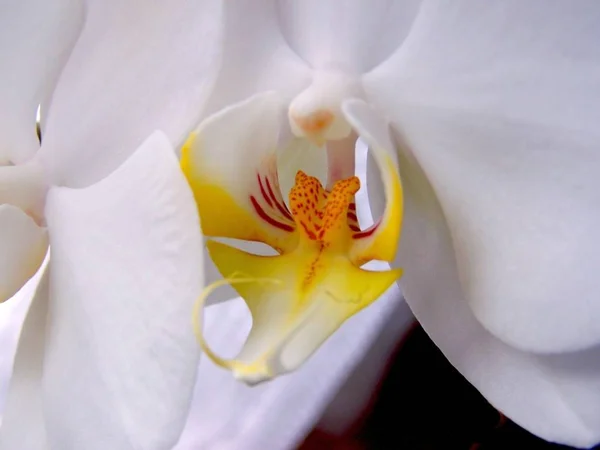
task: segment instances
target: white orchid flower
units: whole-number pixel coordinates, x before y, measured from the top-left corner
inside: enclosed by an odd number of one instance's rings
[[[354,133],[363,137],[370,145],[383,176],[385,194],[373,195],[373,204],[386,200],[381,223],[385,225],[401,195],[394,188],[394,170],[387,172],[383,157],[399,154],[402,183],[406,190],[405,221],[398,262],[405,272],[400,286],[418,319],[454,365],[502,412],[530,431],[548,440],[588,446],[600,440],[599,323],[595,318],[600,304],[593,297],[597,251],[590,239],[598,222],[596,181],[595,84],[598,56],[595,43],[598,8],[592,2],[579,5],[507,2],[493,6],[466,1],[445,5],[425,1],[422,5],[403,2],[349,2],[343,5],[314,2],[229,4],[224,13],[224,50],[219,78],[206,108],[215,114],[201,122],[184,148],[182,165],[194,190],[205,234],[264,241],[283,254],[274,258],[251,256],[220,244],[210,244],[211,255],[225,276],[240,271],[263,284],[237,286],[257,320],[246,346],[236,360],[227,361],[208,352],[217,363],[233,370],[238,377],[254,381],[294,368],[353,310],[333,312],[338,296],[329,278],[344,266],[331,263],[322,268],[327,291],[307,294],[321,309],[311,321],[310,301],[293,287],[311,271],[295,260],[296,242],[292,241],[304,213],[294,209],[294,189],[306,192],[302,174],[289,198],[291,212],[283,209],[283,195],[270,193],[267,181],[277,186],[273,160],[276,146],[285,146],[287,128],[306,143],[324,144],[328,153],[330,182],[350,176]],[[276,101],[283,102],[289,122],[281,121]],[[354,292],[372,284],[352,278]],[[386,237],[383,241],[391,248],[397,236]],[[352,260],[351,247],[345,257]]]
[[[474,0],[409,2],[219,1],[144,4],[89,1],[84,27],[54,90],[43,129],[44,143],[33,162],[15,167],[3,182],[20,184],[19,195],[6,200],[27,213],[20,231],[38,237],[37,250],[23,244],[17,255],[30,251],[12,291],[32,273],[43,254],[44,231],[34,227],[46,224],[52,248],[50,269],[25,323],[20,345],[44,350],[43,411],[62,411],[66,417],[46,417],[48,436],[65,449],[98,436],[118,436],[111,448],[128,448],[134,435],[143,448],[168,448],[186,411],[196,356],[182,313],[199,287],[200,230],[190,196],[168,150],[179,147],[192,132],[182,152],[182,167],[194,194],[206,235],[264,241],[282,254],[262,259],[218,243],[208,244],[216,264],[228,280],[233,278],[254,316],[254,327],[238,359],[226,360],[208,350],[207,355],[251,383],[297,368],[347,317],[370,303],[400,275],[397,270],[365,273],[358,267],[369,259],[393,260],[403,219],[397,264],[405,271],[400,285],[414,314],[448,358],[490,402],[518,424],[548,440],[586,447],[600,440],[600,326],[595,273],[599,251],[593,237],[599,221],[597,102],[599,8],[595,2],[507,1],[491,5]],[[373,208],[380,206],[381,220],[366,239],[348,211],[359,186],[353,177],[353,150],[357,135],[368,143],[381,174],[369,180]],[[325,146],[328,158],[328,194],[307,174],[290,183],[273,162],[277,154],[312,145]],[[146,442],[136,420],[159,392],[169,399],[160,411],[149,407]],[[77,408],[67,407],[73,397],[104,419],[91,425]],[[39,398],[30,391],[19,399],[42,415]],[[308,210],[297,199],[312,189],[321,195]],[[47,306],[46,341],[31,338],[43,317]],[[132,249],[110,265],[100,264],[127,244]],[[287,211],[283,192],[277,193],[277,183],[293,186]],[[132,369],[143,382],[130,386],[121,375]],[[19,348],[15,372],[31,363]],[[31,106],[48,101],[47,90],[32,97]],[[8,408],[18,402],[18,381],[9,395]],[[95,230],[103,230],[110,239],[93,239]],[[347,287],[336,275],[341,273],[352,276]],[[376,193],[377,177],[383,179],[384,191]],[[2,430],[10,434],[8,414]],[[165,297],[190,300],[167,303]],[[131,301],[123,313],[123,298]]]

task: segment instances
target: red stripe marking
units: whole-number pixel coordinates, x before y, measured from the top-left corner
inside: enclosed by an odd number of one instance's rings
[[[301,221],[300,223],[303,228],[311,240],[316,240],[316,236],[312,231],[308,229],[307,225],[303,222]],[[321,230],[320,234],[319,232],[319,237],[322,237],[324,232],[324,230]]]
[[[254,196],[250,196],[250,199],[253,206],[258,215],[265,221],[271,225],[278,228],[288,232],[294,231],[294,227],[277,221],[269,216],[262,208],[256,200]]]
[[[347,218],[352,220],[358,222],[358,220],[356,214],[351,212],[348,212],[347,214]]]
[[[361,231],[360,228],[354,225],[349,225],[350,230],[355,232],[359,232]]]
[[[262,183],[260,174],[257,174],[257,177],[261,193],[263,197],[267,203],[270,207],[273,207],[273,205],[265,190]]]
[[[352,211],[356,211],[356,207],[355,203],[350,203],[349,206],[349,210]]]
[[[267,183],[267,188],[271,197],[274,202],[277,209],[287,218],[293,222],[293,218],[290,213],[286,206],[285,208],[281,206],[271,187],[271,185],[268,177],[265,177],[266,185]]]
[[[377,229],[379,225],[379,223],[377,223],[366,230],[359,233],[354,234],[352,237],[355,239],[359,239],[368,237],[372,235]]]

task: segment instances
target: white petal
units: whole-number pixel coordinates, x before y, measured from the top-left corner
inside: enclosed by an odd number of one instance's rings
[[[221,31],[221,6],[217,0],[194,2],[179,0],[141,4],[134,1],[89,1],[84,29],[58,84],[46,126],[43,151],[46,164],[51,168],[56,182],[74,187],[86,186],[104,177],[125,160],[154,129],[163,129],[173,146],[178,146],[199,119],[202,108],[219,68],[219,53],[218,42]]]
[[[402,42],[407,34],[419,8],[421,0],[398,1],[392,0],[349,0],[334,2],[324,2],[320,0],[282,0],[278,2],[280,19],[283,33],[293,49],[316,69],[335,69],[361,73],[365,72],[387,58]]]
[[[208,449],[216,448],[252,450],[296,448],[318,421],[331,398],[369,351],[382,326],[388,319],[400,301],[398,289],[392,288],[378,301],[366,310],[352,318],[325,343],[298,371],[259,386],[249,387],[231,377],[230,373],[216,366],[207,358],[201,359],[192,408],[185,430],[175,450]],[[225,353],[235,353],[237,344],[244,340],[251,324],[251,320],[241,300],[210,306],[205,313],[205,331],[215,346]]]
[[[199,353],[191,325],[192,305],[202,286],[202,242],[195,204],[168,138],[156,131],[120,168],[99,183],[85,189],[53,188],[48,194],[47,217],[51,233],[52,263],[50,308],[44,372],[44,399],[49,438],[53,448],[115,449],[168,449],[176,442],[184,424],[193,388]]]
[[[13,318],[18,322],[11,326],[19,327],[23,324],[20,334],[13,369],[13,373],[6,401],[5,412],[2,418],[2,425],[0,429],[0,450],[12,450],[17,448],[27,450],[44,450],[49,449],[42,403],[42,390],[41,381],[44,357],[44,342],[46,330],[46,321],[48,306],[48,269],[46,265],[10,302],[19,302],[18,309],[25,309],[27,313],[23,323],[20,310]]]
[[[600,261],[600,183],[600,158],[598,129],[600,60],[600,5],[592,0],[572,3],[513,0],[491,5],[473,0],[425,4],[404,47],[388,63],[381,66],[365,80],[368,96],[392,117],[406,145],[411,148],[432,185],[449,225],[464,295],[476,316],[491,332],[514,347],[539,352],[579,351],[600,344],[600,303],[596,294],[600,289],[600,279],[596,274]]]
[[[524,352],[506,345],[487,331],[477,320],[465,300],[459,280],[450,236],[440,207],[433,191],[413,156],[403,153],[400,163],[405,191],[405,212],[403,233],[397,262],[406,269],[400,284],[404,295],[415,316],[452,364],[497,408],[519,425],[545,439],[571,445],[589,447],[600,440],[600,411],[597,406],[600,402],[600,370],[597,366],[598,350],[551,356],[542,356]],[[382,194],[369,186],[369,194],[374,198]],[[372,207],[378,203],[371,202]]]
[[[48,100],[60,71],[67,58],[80,29],[83,18],[83,8],[80,0],[7,0],[0,3],[0,59],[2,66],[0,73],[0,165],[21,163],[33,155],[40,146],[36,133],[36,112],[39,104]]]
[[[269,0],[239,0],[223,2],[223,33],[221,66],[218,78],[206,108],[206,114],[211,114],[231,104],[240,102],[256,93],[275,90],[287,101],[310,82],[310,72],[305,62],[290,49],[280,29],[275,1]]]
[[[39,227],[32,219],[19,209],[10,205],[0,205],[0,302],[10,298],[36,273],[43,261],[48,247],[48,238],[46,229]]]
[[[0,205],[5,204],[9,204],[19,208],[41,223],[43,222],[45,197],[47,189],[46,182],[42,166],[36,159],[23,164],[17,165],[0,166]]]
[[[474,317],[463,297],[448,232],[442,224],[426,214],[441,214],[440,210],[418,211],[422,206],[413,199],[407,209],[404,237],[400,247],[400,258],[405,261],[406,272],[402,286],[405,296],[417,318],[455,366],[496,407],[521,426],[545,439],[578,446],[588,446],[600,440],[600,420],[599,399],[600,368],[594,366],[598,360],[597,351],[579,354],[545,357],[525,353],[507,346],[484,329]],[[556,366],[547,363],[556,361]]]

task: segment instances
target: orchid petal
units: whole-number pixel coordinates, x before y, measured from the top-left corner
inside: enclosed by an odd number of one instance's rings
[[[403,236],[400,246],[398,262],[406,269],[400,284],[406,299],[417,319],[449,360],[485,397],[491,404],[519,425],[544,439],[569,445],[588,448],[600,441],[600,377],[598,348],[577,353],[542,356],[524,352],[507,345],[492,335],[478,322],[465,300],[459,279],[449,231],[443,220],[443,213],[428,182],[412,157],[401,158],[402,173],[405,190],[405,210]]]
[[[19,209],[10,205],[0,205],[0,303],[12,297],[39,269],[47,252],[48,240],[46,229],[39,227],[32,219]]]
[[[273,0],[240,0],[233,2],[223,2],[223,28],[221,65],[218,78],[214,86],[204,114],[213,114],[230,105],[240,102],[257,93],[275,90],[282,96],[282,101],[287,102],[297,93],[310,82],[310,71],[305,62],[291,50],[281,33],[276,5]]]
[[[80,29],[83,19],[83,9],[81,0],[58,0],[54,1],[34,0],[6,0],[0,6],[0,59],[2,63],[0,74],[0,165],[19,164],[30,158],[39,149],[39,142],[36,133],[36,112],[40,103],[48,101],[60,71],[67,58]]]
[[[21,330],[13,367],[13,375],[10,383],[0,429],[0,450],[26,449],[31,450],[44,450],[49,449],[47,438],[44,412],[42,402],[42,388],[41,381],[44,359],[44,343],[46,331],[46,320],[48,307],[49,279],[47,265],[10,301],[17,301],[25,304],[17,307],[29,307]]]
[[[285,112],[277,96],[271,93],[257,95],[241,103],[227,108],[204,121],[192,134],[182,150],[181,167],[191,186],[197,203],[204,234],[208,236],[224,237],[263,242],[277,249],[293,248],[298,237],[293,233],[295,225],[281,194],[277,173],[277,152],[279,131]]]
[[[387,58],[400,45],[407,35],[420,6],[421,0],[398,1],[390,0],[365,1],[361,0],[348,0],[341,2],[325,2],[318,0],[304,0],[300,2],[292,0],[283,0],[278,2],[278,11],[283,34],[293,49],[315,69],[329,69],[334,68],[355,73],[363,73]]]
[[[42,155],[55,183],[72,187],[83,187],[101,179],[121,164],[142,141],[156,129],[164,130],[174,148],[178,147],[198,120],[219,68],[219,41],[221,30],[221,2],[214,0],[195,2],[179,0],[141,4],[134,1],[88,1],[84,28],[58,83],[47,122]]]
[[[51,188],[46,207],[52,251],[51,293],[44,371],[44,407],[46,412],[59,412],[45,415],[51,448],[122,449],[166,449],[175,444],[184,424],[194,383],[199,354],[191,323],[192,305],[202,286],[202,240],[195,205],[172,148],[164,134],[155,131],[122,166],[102,181],[85,189]]]
[[[393,118],[393,123],[430,181],[448,224],[464,296],[476,316],[489,331],[513,347],[536,352],[557,352],[582,350],[600,345],[600,302],[595,299],[600,286],[596,271],[600,263],[600,239],[595,238],[600,227],[600,200],[598,134],[598,79],[600,75],[600,26],[600,7],[594,0],[571,3],[514,0],[491,5],[472,0],[444,3],[426,2],[405,45],[388,61],[364,78],[365,89],[370,99]]]
[[[389,124],[379,117],[373,109],[360,100],[349,100],[344,103],[343,110],[347,119],[370,147],[371,151],[380,170],[385,194],[386,207],[379,221],[370,228],[355,235],[355,242],[353,250],[353,257],[360,261],[367,261],[375,259],[386,261],[392,261],[396,253],[396,249],[400,238],[400,230],[402,225],[403,205],[402,186],[400,182],[395,146],[392,142],[389,132]]]
[[[598,246],[594,238],[598,224],[597,147],[593,94],[596,90],[598,48],[593,44],[600,12],[595,3],[583,2],[574,7],[560,3],[507,1],[500,4],[461,1],[450,4],[426,3],[403,49],[363,79],[368,99],[387,113],[398,133],[401,172],[406,195],[406,212],[399,260],[407,271],[401,284],[407,301],[427,332],[455,366],[496,407],[520,425],[547,440],[588,447],[600,440],[597,353],[600,327],[590,319],[598,315],[598,302],[594,300]],[[556,352],[552,357],[521,351]]]

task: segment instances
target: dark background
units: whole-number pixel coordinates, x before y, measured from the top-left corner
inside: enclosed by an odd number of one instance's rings
[[[372,407],[350,435],[342,437],[328,436],[318,430],[314,431],[299,448],[299,450],[388,450],[415,450],[444,449],[471,450],[570,449],[571,447],[549,443],[537,438],[501,415],[451,365],[419,326],[415,326],[408,337],[398,349],[378,390]],[[593,449],[600,450],[600,444]]]

